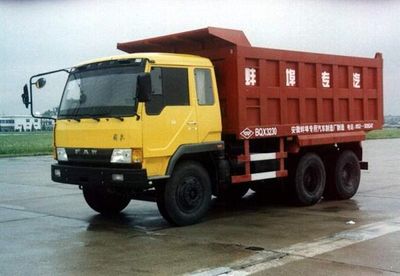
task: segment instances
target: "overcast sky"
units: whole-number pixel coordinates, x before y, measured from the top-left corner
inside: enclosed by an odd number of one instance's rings
[[[103,56],[122,54],[116,47],[116,43],[202,28],[211,26],[243,30],[253,46],[370,57],[374,57],[375,52],[382,52],[384,59],[384,80],[385,114],[400,115],[400,95],[398,87],[400,83],[400,1],[348,0],[325,0],[227,1],[210,0],[188,1],[130,1],[126,0],[92,1],[27,1],[0,1],[0,114],[29,114],[21,102],[22,87],[32,75],[43,72],[71,66],[86,60]],[[58,104],[62,86],[54,87],[50,84],[46,88],[51,91],[42,92],[37,99],[37,108],[42,111]]]

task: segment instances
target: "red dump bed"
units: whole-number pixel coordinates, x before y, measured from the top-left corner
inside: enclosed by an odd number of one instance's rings
[[[194,54],[210,58],[215,66],[220,99],[224,134],[233,134],[242,139],[283,136],[297,136],[302,137],[313,136],[314,141],[328,133],[335,133],[335,137],[360,136],[366,130],[381,128],[383,122],[382,57],[379,53],[373,58],[363,58],[279,50],[252,47],[245,36],[241,31],[223,29],[210,27],[203,29],[149,39],[118,44],[118,49],[131,53],[136,52],[169,52]]]

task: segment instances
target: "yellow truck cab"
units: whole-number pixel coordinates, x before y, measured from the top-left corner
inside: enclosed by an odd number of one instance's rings
[[[129,203],[131,194],[152,188],[156,184],[170,178],[178,160],[185,156],[195,153],[215,154],[222,150],[220,109],[213,66],[208,59],[190,55],[151,53],[138,53],[99,59],[78,65],[71,70],[60,106],[58,119],[55,126],[54,143],[58,164],[52,165],[52,179],[57,182],[81,185],[86,200],[93,209],[103,213],[119,211]],[[135,90],[138,77],[146,73],[151,77],[151,91],[146,102],[139,102]],[[191,183],[183,193],[190,194],[186,206],[198,196],[196,184]],[[193,161],[204,157],[191,158],[191,166],[201,171],[202,167]],[[102,198],[107,198],[104,202],[100,202]]]

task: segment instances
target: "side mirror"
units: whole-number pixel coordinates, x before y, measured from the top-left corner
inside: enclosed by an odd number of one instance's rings
[[[40,89],[44,87],[46,83],[46,79],[44,78],[40,78],[34,83],[36,87],[36,88]]]
[[[21,95],[22,101],[26,108],[28,108],[28,107],[30,103],[29,99],[28,88],[26,84],[25,84],[23,88],[23,94]]]
[[[145,73],[145,74],[138,75],[137,80],[137,88],[136,93],[138,101],[139,102],[147,102],[150,100],[151,90],[152,92],[151,81],[151,77],[149,73]]]

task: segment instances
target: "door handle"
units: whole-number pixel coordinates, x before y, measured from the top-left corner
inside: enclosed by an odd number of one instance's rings
[[[192,126],[197,125],[197,122],[195,121],[189,121],[188,120],[187,125]]]

